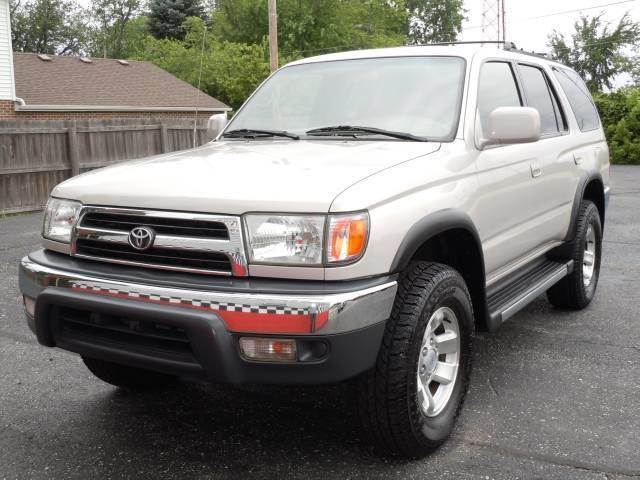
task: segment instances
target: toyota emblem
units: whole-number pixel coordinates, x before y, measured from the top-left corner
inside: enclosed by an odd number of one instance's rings
[[[155,232],[152,228],[141,226],[139,226],[134,228],[129,232],[128,239],[129,244],[135,249],[141,251],[145,251],[152,247],[155,239]]]

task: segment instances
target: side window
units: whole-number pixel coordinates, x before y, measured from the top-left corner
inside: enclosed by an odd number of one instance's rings
[[[522,80],[527,105],[537,109],[540,115],[542,135],[552,135],[558,133],[564,129],[562,118],[557,105],[552,96],[546,76],[542,70],[536,67],[521,64],[518,67]]]
[[[596,129],[600,126],[600,123],[597,111],[591,96],[586,86],[580,77],[574,72],[567,69],[554,67],[553,70],[556,77],[567,97],[577,121],[581,131],[588,131]]]
[[[479,80],[478,103],[478,114],[483,133],[483,137],[488,138],[488,119],[491,112],[498,107],[511,106],[521,106],[522,104],[513,72],[510,64],[505,62],[487,62],[482,67]]]

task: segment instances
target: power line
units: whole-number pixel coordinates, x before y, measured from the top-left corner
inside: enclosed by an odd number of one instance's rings
[[[515,23],[525,21],[533,20],[555,16],[562,15],[584,11],[613,6],[638,2],[640,0],[623,0],[619,1],[596,5],[588,7],[562,11],[548,13],[543,15],[519,18],[513,19],[512,22]],[[481,25],[473,25],[471,26],[463,27],[463,30],[469,30],[480,29],[484,27]]]
[[[331,53],[336,50],[346,51],[346,49],[352,49],[356,50],[360,49],[361,45],[357,44],[352,44],[350,45],[344,45],[329,47],[319,48],[315,49],[293,50],[286,52],[282,52],[286,55],[294,53],[312,53],[310,52],[319,53],[326,52]],[[618,40],[602,40],[600,41],[592,42],[577,46],[578,49],[583,49],[586,47],[602,44],[607,44],[616,42]],[[397,48],[402,47],[407,45],[399,45],[395,46],[390,46],[387,48]],[[429,46],[429,44],[424,45],[416,45],[416,47],[421,46]],[[568,48],[573,49],[573,47],[568,45]],[[476,43],[483,43],[481,40]],[[519,49],[516,49],[515,52],[518,52]],[[334,53],[340,53],[339,51]]]
[[[548,14],[530,17],[527,20],[545,18],[553,16],[562,15],[570,13],[581,12],[579,11],[589,10],[606,7],[637,2],[639,0],[623,0],[621,1],[613,2],[605,4],[597,5],[589,7],[563,11],[561,12],[555,12]]]
[[[639,0],[619,0],[621,1],[612,2],[581,8],[550,13],[538,16],[528,17],[513,20],[513,22],[527,21],[561,15],[611,6],[638,2]],[[351,44],[349,45],[344,45],[329,47],[311,49],[293,50],[282,53],[286,55],[295,53],[299,54],[306,53],[315,53],[330,52],[336,50],[361,47],[357,44]],[[612,43],[612,41],[598,41],[580,46],[579,48],[582,48],[603,43]],[[464,27],[463,30],[476,29],[483,28],[482,24],[470,27]]]

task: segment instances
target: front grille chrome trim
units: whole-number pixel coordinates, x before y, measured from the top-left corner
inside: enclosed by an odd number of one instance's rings
[[[148,210],[108,207],[84,206],[80,212],[79,219],[72,232],[70,253],[73,257],[119,264],[192,273],[243,277],[248,275],[247,263],[240,217],[213,214],[187,213],[171,211]],[[78,252],[77,240],[91,240],[103,242],[107,245],[128,245],[128,231],[124,231],[82,226],[84,218],[88,213],[103,213],[113,215],[124,215],[140,217],[140,224],[145,225],[145,219],[154,218],[189,220],[213,222],[224,224],[228,231],[228,239],[216,238],[177,236],[162,234],[156,234],[154,246],[170,250],[209,253],[217,253],[225,255],[229,259],[231,266],[231,271],[203,269],[111,258],[89,255]]]

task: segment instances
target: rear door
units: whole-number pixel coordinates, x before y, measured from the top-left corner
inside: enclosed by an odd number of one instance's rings
[[[576,137],[569,134],[567,115],[563,108],[557,92],[548,73],[542,65],[526,62],[518,62],[517,70],[524,97],[524,105],[538,109],[541,121],[541,139],[533,145],[537,153],[538,160],[532,167],[532,174],[541,188],[537,201],[540,220],[544,226],[540,231],[540,243],[544,245],[564,240],[573,202],[576,184],[574,156],[576,152]]]

